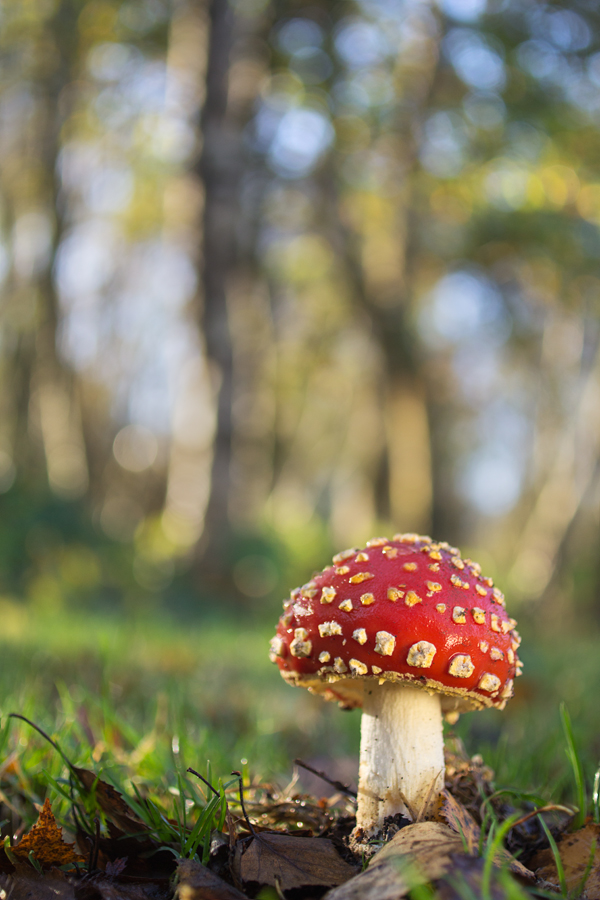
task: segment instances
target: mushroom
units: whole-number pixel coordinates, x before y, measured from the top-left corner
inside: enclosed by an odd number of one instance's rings
[[[513,692],[513,679],[522,669],[516,653],[521,640],[506,612],[503,594],[493,586],[492,579],[483,577],[479,565],[461,557],[457,549],[416,534],[398,534],[392,539],[374,538],[361,550],[355,548],[335,555],[332,564],[290,595],[271,645],[271,656],[286,681],[338,702],[343,709],[362,707],[361,739],[356,838],[365,840],[381,829],[386,818],[400,813],[413,820],[433,807],[444,784],[442,715],[455,722],[460,712],[491,707],[503,708]]]

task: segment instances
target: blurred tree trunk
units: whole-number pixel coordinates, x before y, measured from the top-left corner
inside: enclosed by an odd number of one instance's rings
[[[428,421],[428,391],[418,354],[417,341],[407,320],[411,295],[410,271],[411,251],[408,246],[403,247],[405,272],[401,295],[392,303],[381,304],[373,291],[369,289],[360,260],[360,249],[355,235],[344,229],[346,263],[353,274],[353,283],[358,301],[369,317],[373,336],[381,349],[383,364],[380,397],[384,439],[378,468],[373,481],[376,515],[382,521],[391,522],[398,530],[425,531],[430,528],[432,495],[430,436]]]
[[[333,219],[338,222],[339,246],[352,280],[358,305],[368,314],[374,338],[381,351],[383,369],[379,395],[384,435],[378,469],[373,480],[376,513],[379,520],[391,522],[398,530],[429,531],[438,518],[432,456],[435,451],[431,425],[436,415],[418,336],[410,318],[422,249],[418,236],[418,198],[415,180],[419,167],[418,131],[436,89],[439,66],[439,35],[431,34],[429,52],[422,55],[418,70],[409,69],[403,73],[405,94],[403,106],[409,113],[399,113],[395,130],[400,158],[395,161],[403,174],[390,186],[388,203],[393,204],[392,229],[373,237],[365,224],[344,213],[344,202],[339,196],[332,207]],[[391,238],[393,243],[388,274],[378,264],[380,247]],[[336,184],[336,174],[330,171],[327,177],[331,184]]]
[[[41,431],[50,485],[55,492],[66,498],[81,496],[88,489],[88,469],[76,378],[59,354],[57,345],[60,317],[59,302],[53,275],[54,260],[64,234],[64,211],[61,204],[58,161],[61,147],[61,130],[65,118],[68,86],[74,79],[77,51],[76,11],[72,3],[67,0],[59,5],[48,26],[47,38],[54,50],[55,65],[44,77],[41,72],[39,88],[42,103],[38,144],[42,170],[47,173],[46,200],[48,215],[54,219],[51,245],[47,263],[40,271],[37,280],[38,310],[37,358],[34,384],[37,392]]]
[[[60,207],[58,166],[61,127],[64,120],[65,89],[72,80],[77,48],[76,16],[71,2],[62,2],[38,34],[30,36],[36,49],[31,53],[32,67],[26,74],[34,101],[34,111],[29,121],[16,125],[18,132],[13,135],[13,153],[7,161],[3,190],[8,199],[17,251],[9,286],[9,302],[15,312],[21,308],[30,309],[30,315],[14,329],[11,358],[7,363],[7,377],[15,387],[13,447],[21,474],[29,481],[41,469],[42,461],[39,452],[42,446],[50,487],[64,497],[80,496],[87,489],[88,475],[75,379],[57,352],[57,335],[60,315],[53,275],[54,260],[63,235],[63,212]],[[39,441],[31,440],[37,434]]]
[[[234,42],[239,41],[248,20],[241,25],[227,0],[211,0],[209,11],[209,32],[204,104],[201,115],[202,150],[197,169],[204,188],[204,201],[201,268],[202,304],[200,315],[201,328],[216,397],[216,418],[209,492],[203,530],[197,550],[198,572],[201,578],[228,586],[227,557],[232,534],[231,511],[233,439],[234,435],[234,352],[231,329],[231,289],[240,269],[239,230],[241,181],[244,173],[243,129],[249,114],[247,105],[231,102],[230,81]]]

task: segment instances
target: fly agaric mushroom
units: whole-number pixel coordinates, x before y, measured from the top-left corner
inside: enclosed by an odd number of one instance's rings
[[[521,640],[504,608],[504,597],[489,578],[482,577],[479,565],[461,557],[457,549],[415,534],[398,534],[390,541],[384,538],[371,539],[363,550],[353,549],[336,554],[331,565],[302,587],[292,591],[271,644],[271,659],[289,684],[305,687],[348,709],[363,706],[356,834],[368,838],[382,827],[386,817],[401,813],[414,820],[427,804],[435,802],[444,782],[442,715],[454,722],[460,712],[491,707],[503,708],[512,695],[514,678],[522,669],[516,653]]]

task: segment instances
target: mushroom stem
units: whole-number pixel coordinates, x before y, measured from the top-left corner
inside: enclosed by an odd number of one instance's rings
[[[357,829],[362,829],[368,838],[383,826],[385,818],[400,813],[412,819],[416,817],[428,801],[434,801],[443,788],[445,770],[440,695],[395,683],[387,682],[381,685],[365,685],[361,735],[357,820]]]

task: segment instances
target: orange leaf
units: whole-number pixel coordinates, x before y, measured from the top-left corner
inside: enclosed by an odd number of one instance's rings
[[[57,824],[51,808],[50,800],[46,799],[37,823],[33,825],[29,833],[25,835],[17,845],[11,848],[12,853],[19,858],[27,859],[32,850],[36,860],[45,868],[63,865],[67,863],[84,862],[84,858],[77,854],[73,849],[74,844],[64,842],[62,835],[62,829]]]
[[[583,880],[587,873],[584,895],[590,897],[600,897],[600,825],[589,822],[585,827],[575,832],[563,835],[558,841],[558,849],[563,864],[568,891],[580,893]],[[536,874],[550,883],[558,885],[559,879],[553,853],[549,848],[539,852],[532,861]]]

